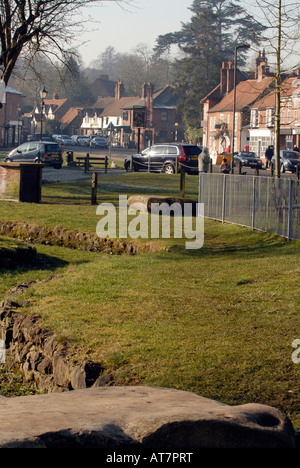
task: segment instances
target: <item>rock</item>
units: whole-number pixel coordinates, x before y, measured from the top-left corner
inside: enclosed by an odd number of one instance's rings
[[[187,209],[186,206],[189,206],[191,211],[190,212],[192,216],[197,216],[197,201],[192,199],[177,197],[156,196],[150,195],[133,195],[128,198],[127,203],[127,207],[135,209],[139,211],[147,211],[155,214],[159,214],[159,210],[166,206],[166,211],[162,214],[179,215],[184,214],[184,210]],[[171,210],[172,204],[175,211]]]
[[[0,448],[18,448],[33,447],[56,448],[124,448],[128,447],[161,449],[165,452],[172,449],[187,450],[202,448],[295,448],[295,432],[289,419],[275,408],[258,404],[247,404],[239,406],[230,406],[187,392],[170,389],[149,387],[121,387],[114,386],[92,388],[61,393],[0,399]]]

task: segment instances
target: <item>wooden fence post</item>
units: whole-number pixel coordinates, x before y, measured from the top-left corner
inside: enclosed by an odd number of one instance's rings
[[[91,199],[91,203],[92,205],[96,205],[97,203],[97,192],[98,178],[98,174],[94,172],[93,171],[92,178],[92,184]]]
[[[89,171],[89,153],[86,154],[85,163],[85,173]]]
[[[185,170],[181,165],[180,174],[180,196],[183,197],[185,196]]]

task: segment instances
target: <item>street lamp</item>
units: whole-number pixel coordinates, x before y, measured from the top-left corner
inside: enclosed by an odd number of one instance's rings
[[[234,99],[233,106],[233,123],[232,140],[231,151],[232,155],[231,168],[231,172],[233,175],[234,169],[234,151],[235,131],[235,123],[236,103],[236,85],[237,65],[237,50],[240,49],[249,49],[251,45],[247,44],[241,44],[235,47],[234,64],[234,86],[233,88],[234,92],[234,96],[233,101]]]
[[[48,91],[46,91],[45,86],[44,86],[43,90],[40,91],[41,103],[41,135],[40,139],[42,142],[43,132],[43,116],[44,104],[45,106],[44,100],[46,97],[48,93]]]

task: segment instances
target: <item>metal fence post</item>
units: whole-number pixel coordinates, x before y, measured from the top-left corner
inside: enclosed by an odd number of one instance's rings
[[[292,230],[293,212],[293,189],[294,181],[295,180],[291,179],[289,181],[289,196],[288,215],[288,239],[289,241],[292,237]]]
[[[252,220],[252,230],[256,229],[255,228],[255,224],[256,200],[256,178],[254,175],[253,180],[253,203]]]
[[[223,187],[222,204],[222,222],[226,221],[225,220],[226,210],[226,185],[227,179],[226,175],[223,175]]]

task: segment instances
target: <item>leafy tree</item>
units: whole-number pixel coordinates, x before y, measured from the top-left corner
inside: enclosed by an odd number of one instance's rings
[[[139,96],[141,93],[143,82],[152,82],[154,89],[160,88],[167,83],[171,83],[176,75],[174,71],[174,64],[168,58],[167,54],[157,55],[145,44],[139,43],[132,53],[124,54],[119,54],[119,59],[116,68],[118,75],[118,77],[122,79],[125,85],[126,94]]]
[[[89,90],[87,81],[84,75],[81,70],[80,64],[78,62],[72,55],[68,55],[64,62],[60,74],[60,93],[65,97],[69,99],[74,106],[88,105],[93,103],[94,99],[90,91]]]
[[[91,67],[95,69],[100,70],[104,73],[108,74],[110,79],[117,79],[116,72],[116,67],[118,63],[119,55],[113,46],[108,46],[105,50],[105,51],[100,54],[99,54],[97,58],[91,62]]]
[[[242,42],[257,43],[261,38],[265,27],[248,14],[239,4],[239,0],[233,2],[229,0],[194,0],[190,9],[193,13],[190,22],[183,24],[180,31],[159,36],[156,42],[155,52],[159,55],[173,45],[177,45],[183,53],[183,58],[178,60],[178,78],[176,82],[176,91],[181,97],[179,108],[182,112],[185,124],[194,127],[200,127],[201,111],[200,100],[219,83],[219,72],[223,61],[233,59],[235,46]],[[241,52],[239,60],[242,64],[243,53]]]

